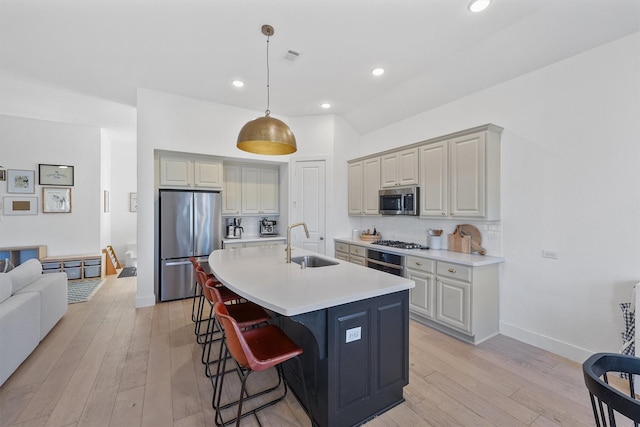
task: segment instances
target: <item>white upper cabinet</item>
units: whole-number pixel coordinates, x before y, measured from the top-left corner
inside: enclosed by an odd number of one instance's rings
[[[355,162],[349,163],[348,212],[349,215],[378,215],[378,196],[380,177],[380,158],[377,157]]]
[[[485,175],[486,160],[485,145],[485,134],[482,132],[456,138],[449,141],[450,167],[450,184],[451,208],[450,215],[458,217],[485,217],[486,182]]]
[[[470,218],[493,220],[500,220],[500,129],[492,125],[482,127],[477,131],[430,143],[426,143],[420,147],[420,213],[421,217]]]
[[[223,189],[223,165],[221,161],[200,160],[196,159],[194,162],[194,186],[197,188],[214,188]]]
[[[243,214],[267,214],[271,215],[279,213],[279,169],[270,168],[248,167],[243,166],[241,169],[241,202],[242,208],[241,210]]]
[[[420,216],[438,216],[443,217],[448,215],[448,145],[446,141],[441,141],[420,147],[420,192],[419,196],[420,202]]]
[[[204,159],[184,156],[161,155],[159,161],[160,165],[159,184],[160,188],[191,188],[214,189],[221,189],[223,185],[223,172],[222,161],[211,159]]]
[[[193,175],[192,169],[193,165],[192,161],[186,158],[170,158],[162,156],[160,159],[160,178],[159,183],[161,187],[192,187]]]
[[[224,183],[222,195],[222,215],[237,215],[241,214],[241,167],[238,165],[224,165]]]
[[[392,187],[418,184],[418,148],[412,148],[387,154],[381,156],[381,177],[380,181],[382,189]]]

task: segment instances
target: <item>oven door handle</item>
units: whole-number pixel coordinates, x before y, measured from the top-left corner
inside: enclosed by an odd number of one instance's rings
[[[384,266],[393,268],[399,270],[403,270],[403,266],[401,265],[394,264],[367,258],[367,262],[368,262]]]

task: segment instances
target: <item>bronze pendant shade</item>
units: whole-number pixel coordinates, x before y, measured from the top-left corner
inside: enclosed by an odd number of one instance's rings
[[[237,148],[247,152],[266,155],[284,155],[294,153],[297,151],[296,139],[293,133],[287,125],[280,120],[270,117],[269,104],[269,70],[268,55],[269,37],[274,34],[274,28],[268,25],[262,25],[262,33],[267,36],[267,109],[265,113],[265,117],[260,117],[250,121],[243,126],[238,136],[237,143]]]

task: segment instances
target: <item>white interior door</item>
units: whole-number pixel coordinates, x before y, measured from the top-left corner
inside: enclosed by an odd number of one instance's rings
[[[293,196],[292,205],[292,223],[302,221],[306,223],[310,236],[307,240],[303,228],[297,227],[292,230],[292,245],[322,254],[326,253],[326,170],[326,162],[322,160],[314,160],[310,161],[295,161],[292,191]]]

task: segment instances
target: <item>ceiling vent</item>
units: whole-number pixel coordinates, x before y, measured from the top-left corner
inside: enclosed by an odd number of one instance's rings
[[[283,58],[288,61],[293,62],[294,62],[299,58],[300,54],[301,53],[292,50],[288,50],[285,54]]]

